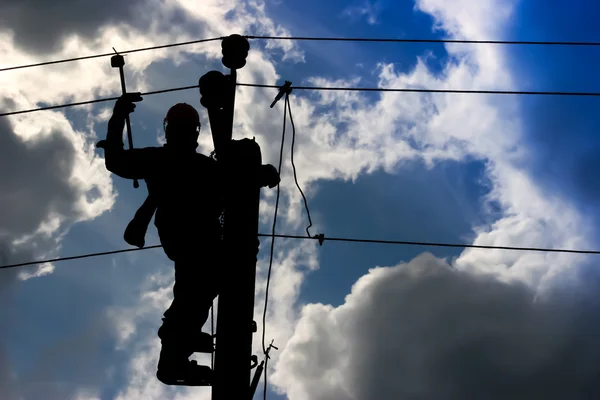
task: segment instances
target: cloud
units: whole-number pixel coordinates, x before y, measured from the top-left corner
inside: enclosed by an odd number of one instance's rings
[[[30,0],[26,1],[6,0],[0,6],[0,24],[4,31],[10,32],[17,47],[31,54],[47,56],[59,51],[63,45],[64,41],[76,36],[85,41],[93,41],[100,35],[103,27],[127,24],[135,24],[138,29],[143,22],[151,22],[145,18],[148,13],[148,8],[159,6],[164,2],[157,1],[135,0],[124,3],[114,0],[100,2],[92,0],[81,0],[71,1],[67,4],[59,4],[42,0]],[[163,15],[156,23],[163,25],[186,23],[186,15],[180,12]]]
[[[426,253],[393,267],[375,268],[356,282],[343,304],[337,308],[320,304],[311,304],[304,307],[294,333],[281,355],[271,382],[286,392],[290,400],[443,398],[447,399],[594,398],[600,394],[597,378],[597,364],[600,359],[600,348],[591,338],[599,330],[597,302],[588,300],[568,301],[564,295],[534,302],[535,292],[525,285],[501,283],[493,277],[476,275],[455,270],[443,260]]]
[[[522,168],[528,152],[518,147],[522,132],[515,103],[487,96],[474,96],[383,93],[374,97],[342,92],[318,92],[300,96],[296,90],[291,98],[297,130],[295,159],[300,183],[310,198],[315,182],[337,179],[351,180],[379,169],[392,173],[408,161],[423,160],[430,165],[442,161],[475,158],[487,163],[492,192],[488,202],[501,204],[502,217],[495,223],[477,228],[475,241],[493,241],[499,245],[517,233],[523,245],[566,245],[583,224],[578,214],[562,199],[545,200],[548,194],[539,190]],[[274,24],[265,11],[264,2],[204,2],[201,8],[193,1],[149,3],[145,15],[119,25],[99,17],[95,22],[99,32],[90,39],[75,26],[59,32],[73,32],[60,43],[52,59],[106,51],[107,43],[120,49],[197,39],[199,34],[216,36],[255,29],[259,32],[281,34],[286,30]],[[55,143],[69,146],[47,127],[59,126],[76,150],[77,174],[86,171],[76,182],[70,210],[65,201],[54,202],[54,208],[71,212],[56,213],[37,225],[43,227],[27,234],[56,241],[70,222],[101,214],[114,201],[110,178],[106,175],[100,158],[95,157],[89,145],[95,136],[93,132],[76,133],[60,111],[12,118],[15,134],[34,147]],[[39,102],[57,103],[113,95],[120,91],[118,78],[103,59],[45,68],[44,74],[25,69],[0,76],[7,93],[19,108],[32,107]],[[378,84],[385,87],[482,88],[511,88],[512,81],[500,50],[490,46],[447,46],[452,60],[440,74],[431,73],[422,59],[412,71],[400,71],[392,64],[376,65]],[[188,396],[191,392],[162,387],[154,377],[157,353],[156,325],[145,326],[147,317],[156,322],[168,303],[169,283],[164,282],[139,301],[150,306],[141,319],[134,308],[112,319],[119,332],[119,346],[136,343],[121,398],[164,398],[166,394]],[[311,244],[280,247],[278,240],[267,333],[282,350],[289,337],[301,336],[301,323],[296,331],[297,302],[305,272],[319,267]],[[236,136],[257,137],[263,149],[263,160],[273,163],[277,158],[281,133],[281,101],[275,110],[267,108],[276,92],[240,87],[236,101]],[[437,17],[438,25],[452,35],[479,39],[500,32],[507,3],[483,2],[473,9],[458,1],[446,3],[430,0],[417,3],[419,8]],[[481,252],[466,252],[454,265],[464,269],[483,267],[484,271],[498,271],[506,277],[519,277],[536,287],[556,264],[565,269],[573,259],[560,260],[554,256],[542,259],[521,254],[496,253],[491,260]],[[143,90],[170,87],[165,80],[152,81],[146,74],[157,61],[169,60],[177,67],[190,60],[186,54],[201,55],[211,62],[221,57],[219,44],[139,53],[128,58],[128,86]],[[239,72],[240,81],[269,83],[279,80],[272,50],[284,51],[283,59],[302,60],[301,52],[288,41],[253,47],[247,66]],[[288,232],[302,225],[300,196],[293,182],[290,165],[286,160],[282,187],[283,193],[281,226]],[[23,51],[24,46],[8,33],[0,43],[0,55],[16,64],[40,60],[39,54]],[[360,80],[318,76],[306,80],[317,85],[360,85]],[[260,262],[255,315],[260,319],[264,284],[265,259]],[[296,383],[278,378],[280,386],[288,389],[291,396],[302,396],[304,378],[300,372]],[[348,377],[334,374],[326,379],[335,392],[323,392],[341,400],[347,394],[335,383]],[[284,370],[293,356],[304,357],[291,341],[279,370]],[[336,354],[338,344],[333,340],[318,350],[326,367],[326,354]],[[274,202],[273,191],[265,191],[264,221]],[[83,200],[82,193],[103,189],[93,202]],[[181,24],[164,23],[185,12],[186,18]],[[210,147],[210,137],[204,136],[203,150]],[[84,113],[94,112],[94,107],[84,107]],[[97,118],[107,117],[103,108]],[[289,161],[289,145],[284,156]],[[256,350],[260,340],[254,340]]]
[[[488,225],[475,227],[473,238],[475,242],[505,245],[517,238],[520,246],[584,247],[585,221],[566,199],[552,197],[537,186],[525,168],[529,150],[520,146],[523,131],[517,102],[490,96],[466,96],[451,94],[410,94],[384,93],[370,97],[348,92],[320,92],[291,96],[297,130],[296,159],[300,184],[311,196],[315,182],[335,179],[352,180],[380,169],[392,173],[406,162],[422,160],[429,165],[448,160],[464,161],[474,158],[486,164],[491,194],[485,199],[488,206],[499,205],[500,217]],[[375,70],[381,87],[423,87],[457,89],[511,88],[513,83],[501,51],[493,47],[448,46],[451,61],[440,74],[431,72],[422,58],[411,71],[399,71],[393,64],[379,64]],[[530,295],[527,288],[518,285],[519,281],[532,286],[531,296],[539,295],[537,288],[549,288],[559,280],[558,271],[567,272],[582,263],[581,259],[556,255],[533,255],[526,253],[473,251],[465,251],[453,265],[474,274],[491,273]],[[239,88],[236,100],[236,131],[240,136],[257,137],[262,146],[264,159],[270,162],[277,159],[280,144],[281,122],[273,114],[281,115],[282,102],[275,111],[267,108],[276,91]],[[297,302],[305,271],[291,254],[289,261],[278,260],[275,271],[281,270],[281,279],[272,281],[272,293],[281,293],[283,301],[271,301],[274,308],[268,320],[268,331],[282,348],[302,325],[295,326]],[[422,8],[444,20],[438,21],[454,35],[477,38],[500,31],[503,19],[472,26],[473,16],[463,17],[455,1],[449,5],[432,2],[420,2]],[[290,165],[286,161],[282,187],[283,193],[281,227],[288,231],[300,227],[302,202],[293,182]],[[240,82],[271,83],[279,78],[275,66],[263,52],[253,52],[246,68],[240,71]],[[329,86],[358,86],[361,80],[313,77],[306,80],[311,84]],[[292,378],[303,379],[292,374],[289,381],[279,381],[291,397],[297,393]],[[255,315],[260,316],[262,305],[260,299],[265,281],[258,281]],[[264,220],[274,200],[268,190],[265,194]],[[306,357],[293,347],[284,351],[289,359]],[[329,346],[336,350],[336,342],[319,343],[318,353],[326,354]],[[344,389],[337,387],[328,398],[344,398]],[[354,379],[341,373],[330,378],[331,382]],[[485,14],[494,8],[483,5],[475,10],[476,15]],[[303,249],[305,257],[314,257],[313,249]],[[283,158],[289,161],[289,145]],[[205,148],[210,147],[210,138],[206,138]],[[283,246],[282,253],[291,248]],[[493,284],[501,284],[488,278]]]
[[[105,170],[103,160],[94,153],[93,144],[97,138],[96,129],[102,131],[107,117],[106,107],[85,106],[74,109],[67,120],[64,110],[23,114],[2,119],[0,128],[4,142],[0,152],[4,174],[0,176],[2,206],[12,212],[3,214],[0,242],[3,263],[19,262],[56,253],[60,248],[61,239],[73,223],[95,218],[112,207],[116,197],[110,174]],[[86,15],[80,23],[69,18],[84,2],[77,3],[73,10],[60,4],[45,14],[43,5],[38,11],[34,2],[23,4],[3,3],[5,16],[11,11],[18,24],[3,24],[0,43],[0,55],[12,65],[104,52],[108,43],[118,49],[127,49],[247,31],[253,29],[254,33],[286,35],[287,31],[266,17],[263,2],[256,1],[225,4],[219,1],[205,2],[199,11],[196,2],[179,2],[146,1],[144,13],[133,13],[125,24],[117,10],[108,3],[95,15]],[[55,104],[112,95],[120,92],[119,79],[105,59],[46,66],[42,74],[37,68],[9,71],[0,76],[6,98],[3,102],[6,111],[37,107],[38,103]],[[187,61],[186,54],[197,54],[212,60],[220,60],[220,45],[211,46],[195,46],[135,54],[127,58],[127,72],[128,87],[143,91],[157,85],[164,89],[164,81],[147,81],[149,67],[159,61],[167,59],[176,67]],[[141,332],[146,332],[138,316],[112,318],[121,349]],[[38,23],[47,36],[44,40],[21,34],[21,26],[43,17],[62,21],[56,26],[49,20]],[[302,60],[302,54],[291,41],[267,43],[266,48],[283,51],[283,59]],[[137,391],[141,365],[154,362],[153,356],[140,356],[133,360],[127,387]],[[41,269],[19,270],[24,278],[50,272],[47,265]],[[4,282],[16,279],[17,270],[2,271]],[[13,365],[6,363],[0,372],[5,376],[14,376]],[[156,383],[153,368],[148,368],[148,382]],[[82,118],[86,125],[83,130],[75,129]],[[154,329],[147,342],[155,346],[151,339],[156,340]],[[164,312],[164,301],[154,309]],[[13,325],[5,320],[7,328]]]
[[[68,224],[94,218],[111,207],[114,197],[110,180],[101,161],[89,156],[90,148],[84,143],[81,133],[75,132],[64,117],[50,114],[19,118],[14,124],[7,118],[0,119],[0,147],[2,154],[0,165],[0,185],[2,192],[0,199],[0,209],[5,210],[0,218],[0,253],[2,264],[29,261],[33,258],[55,253],[61,233]],[[0,275],[5,283],[17,270],[7,270]],[[38,271],[48,272],[52,267],[46,265],[38,267]]]
[[[172,299],[173,271],[148,276],[141,285],[138,300],[129,307],[118,306],[112,307],[106,312],[114,329],[112,333],[118,338],[116,348],[120,351],[127,351],[128,361],[126,368],[129,374],[125,385],[119,389],[116,399],[127,399],[134,398],[157,399],[167,398],[175,399],[210,398],[210,390],[206,388],[175,388],[166,386],[159,382],[155,376],[160,348],[160,341],[157,336],[157,332],[163,312],[168,308]],[[315,244],[308,242],[298,245],[291,240],[278,240],[272,271],[267,319],[266,345],[273,339],[276,346],[286,343],[293,333],[294,324],[298,317],[294,307],[300,292],[304,271],[317,268]],[[269,241],[265,240],[260,247],[260,258],[257,264],[257,276],[254,315],[258,330],[253,337],[253,353],[262,359],[262,320],[264,303],[269,250]],[[200,364],[209,365],[211,356],[197,353],[195,357]],[[203,328],[204,332],[211,332],[210,316]],[[215,329],[218,316],[218,299],[216,300],[214,316]],[[278,354],[274,351],[271,355],[272,364],[278,360]]]

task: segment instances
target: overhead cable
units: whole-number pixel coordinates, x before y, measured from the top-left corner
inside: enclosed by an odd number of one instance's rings
[[[543,95],[566,96],[579,96],[596,97],[600,96],[600,92],[575,92],[553,91],[511,91],[489,90],[466,90],[444,89],[404,88],[360,87],[333,87],[311,86],[293,86],[292,89],[297,90],[330,91],[353,91],[376,92],[403,92],[428,93],[478,94],[515,95]],[[85,101],[37,108],[0,113],[0,117],[56,109],[97,103],[111,101],[116,101],[119,97],[111,97]],[[140,93],[144,96],[199,88],[198,84],[187,86]],[[242,87],[269,88],[277,89],[281,86],[266,84],[244,83],[237,83],[237,85]]]
[[[437,43],[460,44],[482,44],[505,45],[524,45],[547,46],[600,46],[600,42],[578,41],[533,41],[499,40],[474,40],[452,39],[428,39],[406,38],[365,38],[357,37],[353,38],[335,37],[316,37],[282,36],[267,36],[245,35],[246,39],[261,40],[279,40],[302,41],[331,41],[354,42],[387,43]],[[8,67],[0,68],[0,72],[43,66],[84,60],[112,56],[114,52],[98,54],[36,63]],[[222,37],[208,38],[182,42],[178,42],[155,46],[132,49],[118,52],[120,54],[127,54],[166,48],[183,46],[225,39]]]
[[[577,254],[600,255],[600,250],[586,250],[536,247],[519,247],[490,245],[460,244],[433,242],[406,241],[371,239],[348,238],[340,237],[319,237],[319,235],[309,237],[301,235],[271,234],[263,234],[259,233],[258,237],[272,237],[292,239],[298,239],[317,240],[325,242],[343,242],[356,243],[381,244],[433,247],[465,248],[495,250],[522,251]],[[163,245],[153,245],[148,247],[117,250],[98,253],[90,253],[81,255],[34,261],[14,264],[2,265],[0,269],[4,269],[56,262],[108,255],[152,249],[161,248]]]

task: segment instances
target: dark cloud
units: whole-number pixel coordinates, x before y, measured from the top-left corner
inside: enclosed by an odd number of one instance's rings
[[[305,309],[295,334],[282,354],[273,381],[285,387],[290,399],[450,399],[579,399],[600,398],[600,345],[596,339],[600,331],[598,302],[592,297],[576,296],[572,293],[556,294],[544,300],[535,298],[534,293],[526,286],[505,284],[494,279],[460,272],[429,254],[423,254],[407,264],[372,271],[358,282],[344,305],[336,309],[319,305],[312,305]]]
[[[55,52],[61,48],[62,41],[72,35],[77,35],[86,40],[98,39],[101,29],[109,25],[126,24],[131,27],[145,31],[151,27],[159,32],[172,31],[186,32],[192,35],[203,35],[206,25],[189,17],[181,7],[173,6],[165,7],[165,0],[102,0],[2,0],[0,4],[0,31],[7,30],[14,32],[14,45],[30,53],[41,55],[48,55]],[[111,44],[107,43],[108,50]]]
[[[42,138],[29,141],[24,141],[13,132],[13,128],[7,118],[0,118],[0,265],[30,261],[34,254],[42,254],[55,245],[53,238],[37,235],[17,245],[13,241],[28,235],[34,234],[42,224],[54,216],[64,219],[76,218],[80,212],[74,207],[81,195],[81,190],[70,181],[75,162],[76,149],[67,137],[59,131],[54,131]],[[0,270],[0,285],[9,281],[16,275],[17,269]]]
[[[86,217],[85,210],[81,210],[79,201],[86,193],[70,179],[76,166],[78,149],[74,145],[67,134],[58,130],[51,130],[43,136],[37,136],[31,140],[24,140],[15,134],[13,127],[8,118],[0,118],[0,265],[25,262],[57,252],[57,234],[71,222]],[[19,396],[23,395],[25,390],[35,390],[38,396],[25,396],[25,398],[65,398],[67,392],[57,392],[55,397],[38,377],[44,375],[39,371],[27,388],[23,386],[22,376],[14,377],[8,350],[9,335],[12,329],[22,323],[23,319],[19,314],[13,293],[19,272],[35,272],[38,266],[0,269],[0,321],[0,397],[11,399],[18,387]],[[48,234],[37,234],[39,228],[53,218],[59,218],[60,224],[58,231]],[[69,353],[63,348],[54,358],[63,358],[69,355],[85,354],[85,346],[80,346],[75,353]],[[53,362],[41,359],[40,364],[46,366],[44,372],[53,371]],[[74,349],[76,344],[74,338],[69,338],[69,346]],[[90,334],[85,334],[85,340],[98,341]],[[10,101],[0,101],[5,107],[10,105]],[[95,331],[103,332],[96,327]],[[58,385],[54,390],[59,390]]]
[[[128,22],[135,17],[136,7],[145,0],[106,0],[102,1],[92,0],[3,0],[0,4],[0,29],[4,28],[13,31],[15,44],[28,52],[46,54],[57,51],[63,39],[72,34],[77,34],[88,39],[95,38],[100,28],[110,23]]]

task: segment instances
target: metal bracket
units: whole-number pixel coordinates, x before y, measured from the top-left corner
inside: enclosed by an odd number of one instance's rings
[[[291,94],[292,90],[291,86],[291,82],[286,80],[283,86],[281,87],[280,87],[278,95],[277,95],[272,103],[271,102],[270,108],[273,108],[278,101],[282,98],[283,94],[287,94],[287,95]]]

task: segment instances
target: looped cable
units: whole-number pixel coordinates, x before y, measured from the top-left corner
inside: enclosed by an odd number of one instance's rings
[[[310,229],[313,225],[306,197],[303,191],[298,182],[296,168],[294,160],[294,150],[296,131],[291,108],[291,102],[290,104],[288,93],[286,93],[285,104],[286,107],[289,112],[290,121],[292,128],[291,160],[294,176],[295,183],[298,189],[301,194],[303,199],[308,220],[309,224],[306,228],[307,237],[319,237],[319,244],[322,246],[324,238],[324,234],[320,234],[315,236],[310,235]],[[323,237],[323,239],[320,238]]]

